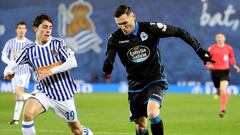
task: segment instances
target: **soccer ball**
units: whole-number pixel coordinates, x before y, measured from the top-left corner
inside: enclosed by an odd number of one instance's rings
[[[84,126],[82,126],[83,130],[82,135],[94,135],[92,131],[88,128]]]

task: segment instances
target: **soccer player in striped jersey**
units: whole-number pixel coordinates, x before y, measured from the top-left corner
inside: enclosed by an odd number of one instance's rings
[[[16,101],[15,105],[13,118],[9,123],[10,125],[14,125],[19,123],[19,121],[22,110],[24,104],[24,100],[28,99],[30,95],[31,94],[24,93],[24,90],[28,88],[29,81],[31,74],[29,65],[25,64],[17,66],[14,70],[15,74],[15,76],[12,80],[12,88],[13,86]],[[7,41],[2,51],[2,58],[1,56],[2,61],[6,64],[9,64],[11,60],[18,58],[21,53],[22,47],[23,49],[26,45],[31,43],[33,41],[31,41],[25,37],[27,31],[27,27],[26,23],[22,21],[16,24],[16,32],[17,36]]]
[[[217,92],[215,97],[216,99],[216,96],[221,96],[221,109],[219,115],[221,117],[223,117],[225,113],[228,100],[229,93],[227,93],[227,88],[229,84],[230,72],[229,67],[230,69],[229,63],[231,64],[236,71],[236,72],[240,72],[240,68],[237,66],[234,54],[233,48],[229,45],[225,43],[226,38],[224,34],[220,33],[219,32],[216,36],[216,43],[212,44],[208,49],[215,63],[207,63],[207,67],[211,72],[211,77],[214,84],[215,89],[216,87]]]
[[[35,19],[33,23],[33,27],[36,35],[36,42],[25,47],[21,54],[19,58],[14,61],[11,61],[9,65],[5,68],[4,73],[5,79],[11,79],[13,75],[13,69],[18,65],[25,64],[29,64],[38,74],[37,89],[40,91],[28,99],[25,105],[23,113],[22,130],[23,135],[35,135],[36,131],[34,127],[34,118],[40,114],[44,113],[46,111],[50,108],[54,110],[55,114],[66,121],[71,129],[72,132],[76,135],[82,135],[83,130],[78,119],[76,108],[73,97],[74,94],[77,89],[77,87],[73,79],[70,74],[69,70],[73,68],[77,67],[76,59],[72,50],[66,45],[65,41],[59,38],[51,37],[53,25],[52,19],[46,14],[39,14]]]

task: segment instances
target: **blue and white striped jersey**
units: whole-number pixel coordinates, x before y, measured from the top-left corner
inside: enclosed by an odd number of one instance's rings
[[[51,39],[44,45],[40,45],[36,43],[36,42],[25,47],[19,58],[14,61],[18,64],[23,64],[28,63],[35,71],[40,72],[47,69],[49,70],[64,63],[68,57],[70,57],[74,56],[74,52],[67,46],[64,40],[57,38],[51,37]],[[48,97],[55,100],[62,101],[69,99],[72,97],[77,89],[77,87],[73,79],[70,75],[70,71],[64,71],[66,72],[61,72],[48,77],[42,80],[38,80],[37,83],[37,89],[42,92]]]
[[[17,38],[13,38],[9,40],[8,40],[5,45],[2,51],[2,55],[4,55],[11,60],[17,59],[20,55],[21,54],[21,50],[27,45],[33,42],[26,38],[22,39],[24,40],[18,40]],[[15,68],[14,71],[16,75],[31,74],[29,65],[27,64],[22,64],[24,65],[20,65]]]

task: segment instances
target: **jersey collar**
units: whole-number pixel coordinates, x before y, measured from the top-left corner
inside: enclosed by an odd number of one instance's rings
[[[139,30],[139,25],[137,21],[135,23],[135,29],[133,33],[132,34],[136,36],[137,36],[137,34]]]
[[[46,47],[49,46],[50,43],[52,39],[52,36],[50,36],[50,38],[48,42],[42,45],[40,45],[37,41],[36,39],[35,41],[36,45],[42,48],[42,47]]]

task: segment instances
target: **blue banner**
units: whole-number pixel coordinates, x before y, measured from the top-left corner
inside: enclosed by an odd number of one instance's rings
[[[128,86],[126,82],[114,83],[110,84],[100,83],[90,83],[78,82],[77,80],[78,88],[77,93],[127,93],[128,91]],[[193,83],[195,84],[171,84],[167,90],[166,92],[168,93],[183,94],[214,94],[216,93],[216,89],[214,88],[212,83],[207,83],[203,84],[197,83]],[[0,82],[0,93],[7,92],[12,92],[14,91],[12,86],[10,82]],[[228,92],[231,94],[235,95],[239,95],[240,94],[239,89],[240,91],[240,85],[230,85],[228,88]],[[35,87],[34,83],[30,83],[29,88],[28,86],[27,92],[34,92],[32,91],[36,88]]]
[[[0,51],[8,39],[15,37],[15,27],[16,23],[23,20],[27,22],[28,26],[28,30],[27,37],[35,42],[35,34],[32,28],[32,22],[35,16],[41,13],[47,13],[52,17],[54,22],[53,35],[65,39],[71,48],[75,51],[78,62],[78,68],[71,71],[75,79],[87,82],[96,82],[100,83],[104,82],[102,74],[102,65],[105,53],[107,41],[110,34],[117,29],[112,13],[119,4],[129,4],[135,12],[138,21],[145,21],[160,22],[180,27],[185,29],[199,40],[204,48],[208,48],[211,44],[215,42],[215,34],[219,32],[226,34],[227,39],[227,43],[231,44],[234,50],[237,63],[240,63],[240,40],[239,36],[240,30],[240,2],[236,0],[218,1],[220,0],[167,0],[153,0],[149,1],[143,0],[119,0],[115,1],[103,0],[54,0],[55,1],[44,0],[38,1],[34,0],[12,0],[8,1],[0,0]],[[163,62],[167,69],[168,79],[170,83],[177,83],[183,81],[196,81],[205,82],[210,80],[210,74],[205,68],[202,62],[195,53],[192,48],[182,41],[176,38],[169,38],[160,40],[160,51]],[[126,81],[126,73],[118,58],[117,58],[114,66],[114,70],[112,74],[112,82]],[[232,69],[231,82],[237,85],[240,81],[239,74],[236,74]],[[0,68],[1,76],[6,65],[0,62]]]

